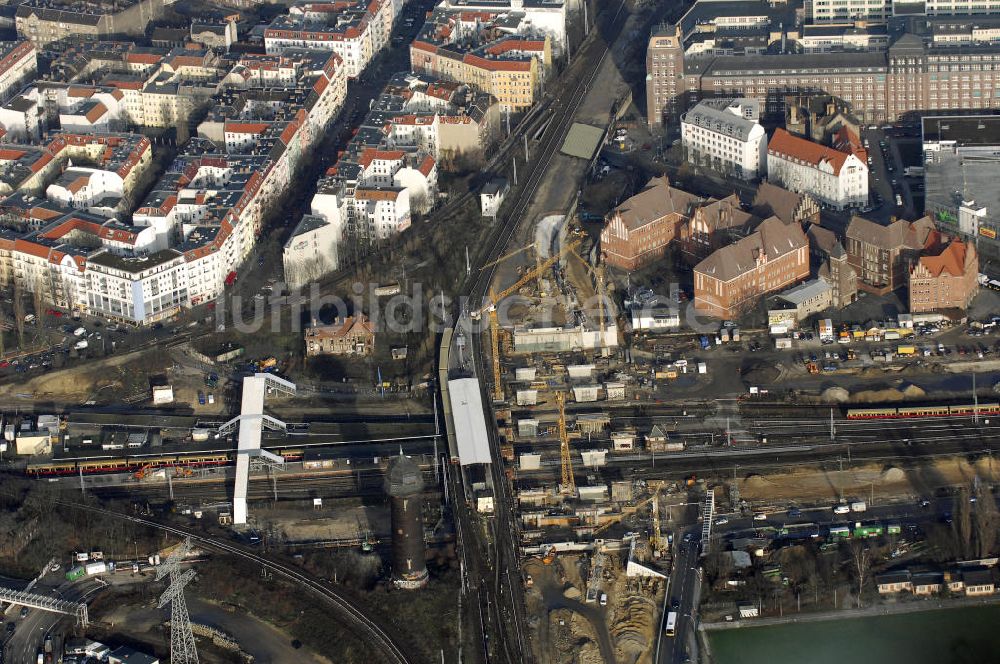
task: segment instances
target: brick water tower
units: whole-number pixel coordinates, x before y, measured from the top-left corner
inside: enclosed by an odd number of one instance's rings
[[[390,460],[386,474],[384,488],[390,498],[391,506],[392,552],[392,574],[395,586],[406,589],[417,589],[426,585],[428,578],[425,560],[425,549],[422,510],[422,494],[424,486],[421,471],[417,463],[401,453]]]

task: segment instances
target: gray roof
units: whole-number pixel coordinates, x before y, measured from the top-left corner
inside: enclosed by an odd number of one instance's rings
[[[852,52],[835,52],[831,53],[766,55],[760,56],[722,56],[701,61],[685,61],[686,72],[692,64],[697,68],[700,62],[706,63],[700,67],[704,76],[744,76],[751,71],[756,75],[802,75],[831,72],[842,74],[853,72],[883,72],[887,67],[887,60],[884,53]]]
[[[807,231],[807,235],[809,239],[812,248],[824,254],[831,255],[840,244],[835,233],[831,230],[812,223]],[[841,246],[841,252],[843,251]]]
[[[701,203],[702,199],[695,195],[670,186],[666,177],[652,178],[642,191],[628,199],[614,210],[613,214],[619,215],[627,229],[636,229],[670,214],[687,215],[693,206]]]
[[[953,142],[959,147],[970,146],[984,147],[989,146],[1000,146],[1000,115],[978,115],[974,116],[930,116],[921,118],[923,138],[924,143]]]
[[[92,265],[99,265],[135,274],[160,264],[169,262],[181,256],[180,252],[173,249],[165,249],[146,256],[134,257],[125,257],[105,251],[99,253],[91,257],[88,262]]]
[[[890,584],[907,582],[911,580],[911,573],[907,570],[899,570],[876,575],[876,583],[881,584]]]
[[[732,137],[744,142],[748,140],[754,127],[759,126],[757,122],[749,120],[724,108],[720,108],[721,104],[701,102],[681,117],[683,122],[699,126],[717,133]],[[737,100],[724,100],[728,102]]]
[[[729,281],[755,268],[759,257],[763,254],[770,262],[794,250],[807,246],[808,242],[805,235],[798,224],[786,224],[774,216],[762,222],[754,233],[714,252],[695,267],[695,271],[723,281]]]
[[[795,214],[799,208],[805,195],[791,191],[765,181],[758,188],[753,201],[753,208],[756,215],[763,217],[774,215],[787,224],[797,220]]]
[[[780,298],[788,302],[798,306],[821,295],[825,292],[831,290],[831,285],[822,280],[814,279],[801,284],[781,293]]]
[[[285,245],[286,248],[291,245],[295,238],[306,233],[313,231],[329,224],[329,223],[324,217],[311,214],[305,214],[293,230],[288,240]]]

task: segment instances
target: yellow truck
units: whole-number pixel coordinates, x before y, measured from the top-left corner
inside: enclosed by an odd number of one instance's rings
[[[897,355],[902,356],[912,356],[916,354],[916,347],[912,345],[899,345],[897,348]]]

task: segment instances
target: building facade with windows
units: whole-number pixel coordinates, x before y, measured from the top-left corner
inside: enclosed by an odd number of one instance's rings
[[[909,272],[909,297],[911,314],[950,309],[965,311],[978,291],[979,260],[974,245],[955,240],[949,243],[939,254],[921,256]]]
[[[705,100],[681,116],[681,137],[684,150],[688,160],[743,180],[755,180],[766,172],[767,138],[765,130],[759,123],[759,104],[754,100],[740,99]]]
[[[775,130],[767,148],[767,172],[770,180],[791,191],[807,194],[818,201],[839,209],[865,205],[868,200],[869,174],[867,164],[855,154],[834,149],[791,134],[780,128]]]
[[[694,268],[694,307],[700,314],[722,319],[735,319],[751,310],[764,295],[781,290],[809,277],[809,245],[805,234],[797,224],[786,224],[773,217],[762,222],[752,234],[714,252]]]
[[[787,27],[776,9],[770,23],[741,31],[736,47],[702,52],[694,48],[705,35],[718,32],[718,21],[705,13],[728,3],[698,2],[679,23],[660,26],[652,33],[647,46],[647,73],[646,84],[648,123],[653,130],[676,129],[680,115],[703,99],[743,97],[759,101],[762,119],[780,119],[784,114],[786,96],[826,93],[847,101],[856,117],[865,124],[896,122],[915,110],[1000,108],[1000,44],[996,40],[953,43],[942,38],[954,30],[953,21],[928,21],[929,29],[918,34],[904,30],[891,35],[886,46],[876,42],[857,48],[849,46],[828,52],[803,52]],[[763,49],[741,45],[755,29]],[[688,17],[698,11],[697,21]]]

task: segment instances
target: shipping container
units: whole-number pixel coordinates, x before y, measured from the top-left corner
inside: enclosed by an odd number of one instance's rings
[[[850,507],[852,512],[865,512],[867,508],[866,502],[862,501],[851,502]]]
[[[916,348],[911,345],[899,345],[896,352],[900,356],[911,356],[916,354]]]
[[[86,570],[81,566],[75,566],[65,573],[65,578],[69,581],[74,581],[79,579],[86,575]]]
[[[88,563],[85,567],[86,575],[91,576],[101,574],[107,572],[107,565],[103,562],[94,562],[92,563]]]

